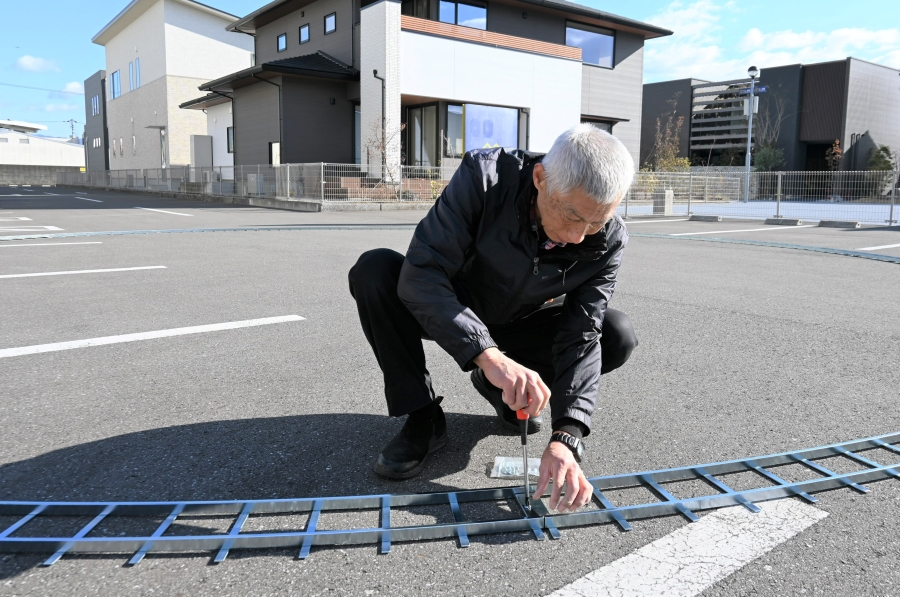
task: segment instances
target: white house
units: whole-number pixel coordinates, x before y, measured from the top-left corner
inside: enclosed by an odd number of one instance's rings
[[[106,50],[106,114],[108,129],[109,168],[113,170],[164,167],[189,164],[191,160],[191,135],[207,135],[207,118],[201,111],[179,110],[180,104],[196,96],[198,85],[252,65],[253,41],[251,37],[224,29],[238,17],[192,0],[133,0],[91,40]]]

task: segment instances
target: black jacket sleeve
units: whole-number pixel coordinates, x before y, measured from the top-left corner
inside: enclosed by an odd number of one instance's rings
[[[460,303],[451,281],[464,264],[468,253],[472,248],[484,207],[486,188],[494,182],[479,162],[470,154],[466,154],[459,168],[433,207],[417,227],[401,270],[398,286],[398,295],[429,336],[454,358],[463,370],[473,370],[472,359],[488,348],[496,346],[485,325],[471,310]]]
[[[550,404],[553,422],[569,418],[584,424],[590,433],[591,417],[596,407],[601,366],[601,352],[600,339],[607,305],[613,294],[624,247],[629,237],[622,224],[618,222],[618,239],[611,244],[607,265],[594,276],[566,295],[565,304],[565,319],[558,330],[553,349],[556,376],[552,384]]]

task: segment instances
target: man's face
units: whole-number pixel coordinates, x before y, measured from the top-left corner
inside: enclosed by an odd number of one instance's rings
[[[533,180],[538,192],[536,204],[536,216],[544,232],[551,241],[577,244],[582,242],[586,236],[599,232],[614,214],[621,198],[610,204],[599,204],[580,189],[564,194],[550,195],[547,191],[545,171],[542,164],[536,164],[533,173]]]

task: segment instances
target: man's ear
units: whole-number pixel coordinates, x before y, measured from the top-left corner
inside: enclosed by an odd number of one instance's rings
[[[536,163],[533,169],[533,182],[536,188],[542,191],[546,190],[545,189],[546,179],[546,171],[541,163]]]

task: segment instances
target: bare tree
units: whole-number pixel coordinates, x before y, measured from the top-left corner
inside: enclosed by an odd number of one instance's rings
[[[654,144],[645,168],[656,171],[687,171],[690,167],[690,158],[684,157],[679,157],[680,149],[680,137],[684,122],[684,116],[677,116],[677,106],[681,93],[677,92],[668,102],[673,109],[657,118]]]
[[[380,156],[381,165],[380,184],[398,186],[400,177],[399,165],[404,159],[401,151],[396,164],[388,164],[388,156],[393,150],[395,142],[399,140],[407,124],[401,124],[396,127],[386,128],[378,121],[373,121],[365,146],[367,163],[371,166],[371,156]]]

